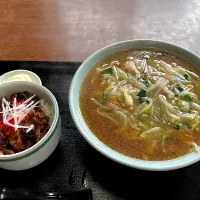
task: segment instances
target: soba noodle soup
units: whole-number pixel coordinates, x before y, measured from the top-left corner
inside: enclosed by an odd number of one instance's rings
[[[175,55],[165,52],[158,51],[153,49],[123,51],[112,55],[97,63],[87,76],[81,88],[80,101],[81,112],[88,126],[95,135],[104,143],[111,148],[121,153],[131,157],[147,160],[165,160],[177,158],[193,151],[199,151],[200,139],[200,102],[199,98],[200,96],[199,85],[200,87],[199,70],[183,59]]]

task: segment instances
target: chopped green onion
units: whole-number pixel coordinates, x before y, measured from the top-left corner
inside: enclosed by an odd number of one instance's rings
[[[118,73],[119,81],[126,80],[128,79],[128,77],[127,73],[126,73],[120,69],[118,69]]]
[[[184,96],[185,100],[190,101],[194,100],[193,99],[193,96],[192,96],[188,94]]]
[[[140,124],[138,124],[141,129],[144,130],[148,130],[149,129],[148,125],[141,122],[138,123]]]
[[[141,98],[146,96],[146,90],[141,89],[138,93],[137,95],[139,98],[139,102],[142,103],[143,102]]]
[[[129,81],[130,80],[132,79],[132,75],[129,73],[127,73],[127,77]]]
[[[177,88],[181,93],[184,89],[182,87],[178,86]]]
[[[189,75],[187,74],[182,75],[184,76],[187,81],[189,79]]]
[[[143,82],[146,87],[150,87],[148,86],[150,85],[148,81],[145,81]]]
[[[103,94],[103,99],[105,104],[108,100],[108,98],[107,94]]]
[[[100,72],[102,75],[105,74],[112,74],[113,73],[113,69],[111,67],[107,67],[109,68],[104,69]]]
[[[137,96],[141,97],[145,97],[146,95],[146,90],[142,89],[138,92]]]
[[[176,124],[175,127],[178,131],[180,129],[180,125],[178,124]]]

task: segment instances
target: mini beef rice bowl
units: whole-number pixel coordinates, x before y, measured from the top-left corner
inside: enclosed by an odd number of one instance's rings
[[[35,144],[43,138],[48,131],[50,127],[52,117],[50,107],[43,99],[39,99],[36,95],[25,91],[26,92],[14,93],[10,97],[2,98],[0,104],[0,154],[4,155],[8,155],[17,153],[25,150],[29,148]]]
[[[173,159],[187,154],[191,152],[199,150],[200,140],[200,93],[199,89],[200,85],[200,81],[199,77],[200,71],[191,64],[182,58],[170,53],[153,49],[139,49],[137,50],[126,50],[114,54],[97,63],[90,71],[83,82],[80,93],[80,104],[81,112],[85,121],[92,132],[104,143],[111,148],[125,155],[138,159],[156,161]]]

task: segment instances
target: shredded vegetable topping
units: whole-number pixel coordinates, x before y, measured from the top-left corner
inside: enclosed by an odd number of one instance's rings
[[[32,109],[34,109],[40,102],[41,101],[37,101],[35,104],[32,100],[36,95],[33,95],[21,104],[16,101],[16,99],[15,97],[11,105],[10,101],[9,103],[5,98],[2,98],[2,112],[1,112],[3,115],[3,124],[6,125],[7,125],[15,129],[16,130],[20,128],[22,128],[26,129],[26,134],[34,128],[34,125],[32,124],[29,126],[23,126],[19,124],[22,122]]]
[[[117,64],[112,62],[97,68],[97,72],[102,81],[101,84],[101,88],[102,94],[94,95],[91,99],[93,103],[97,105],[97,113],[120,126],[123,124],[122,129],[125,130],[130,127],[138,133],[139,133],[140,138],[152,137],[153,136],[165,138],[161,140],[165,142],[167,137],[162,134],[168,132],[168,133],[175,132],[181,133],[181,131],[191,136],[200,129],[200,101],[195,90],[199,85],[199,76],[193,72],[188,70],[181,66],[174,64],[173,65],[158,59],[154,59],[149,56],[143,58],[131,57],[131,60],[128,59],[123,66],[118,62]],[[197,151],[195,140],[189,142]]]

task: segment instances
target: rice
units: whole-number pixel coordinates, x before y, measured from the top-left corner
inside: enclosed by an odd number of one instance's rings
[[[53,106],[50,105],[45,99],[41,99],[40,102],[41,107],[44,113],[49,119],[49,125],[50,127],[53,121]]]

